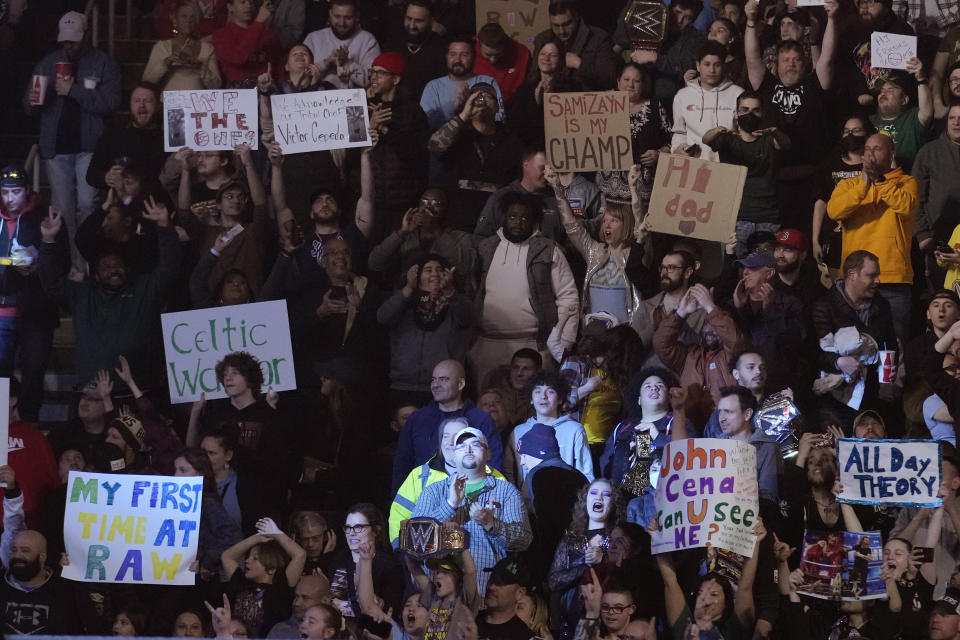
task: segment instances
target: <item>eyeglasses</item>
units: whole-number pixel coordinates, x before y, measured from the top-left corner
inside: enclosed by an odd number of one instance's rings
[[[427,207],[437,206],[442,202],[438,199],[421,199],[420,204]]]
[[[681,265],[662,265],[658,268],[660,272],[664,272],[664,271],[672,273],[683,270],[685,267]]]
[[[612,613],[616,615],[622,614],[626,610],[634,605],[610,605],[602,604],[600,608],[602,613]]]
[[[867,132],[863,127],[859,127],[851,129],[843,129],[842,134],[843,136],[850,135],[863,135]]]
[[[377,76],[391,76],[396,74],[383,69],[372,68],[368,70],[368,76],[372,78],[372,77]]]
[[[362,533],[371,527],[373,525],[367,524],[360,524],[356,525],[346,525],[343,527],[343,531],[348,534],[358,534]]]
[[[462,443],[456,445],[456,450],[461,451],[466,450],[469,448],[478,448],[485,449],[486,445],[482,441],[478,440],[473,440]]]

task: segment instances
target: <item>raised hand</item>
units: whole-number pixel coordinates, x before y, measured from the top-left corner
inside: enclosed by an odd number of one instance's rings
[[[276,525],[272,518],[265,517],[258,520],[256,524],[257,532],[262,535],[271,537],[282,534],[282,530]]]
[[[99,397],[105,400],[109,399],[113,389],[113,383],[107,370],[99,370],[95,377],[95,386],[97,394]]]
[[[597,575],[595,570],[591,567],[589,570],[592,582],[581,585],[580,590],[584,603],[585,613],[585,617],[595,619],[600,616],[602,593],[602,586]]]
[[[49,210],[49,215],[41,221],[41,232],[44,243],[55,243],[63,224],[62,213],[56,208],[50,205]]]
[[[448,496],[448,503],[451,508],[457,508],[463,501],[465,497],[466,475],[458,474],[450,484]]]
[[[158,227],[163,228],[167,227],[169,223],[170,215],[168,210],[165,204],[157,202],[152,195],[144,203],[145,210],[142,215],[145,219],[153,221]]]
[[[229,627],[232,617],[231,605],[225,592],[222,597],[224,604],[220,607],[214,608],[208,601],[204,600],[204,604],[211,615],[211,620],[217,637],[230,637]]]

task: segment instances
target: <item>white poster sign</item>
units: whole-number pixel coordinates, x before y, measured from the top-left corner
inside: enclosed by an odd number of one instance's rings
[[[263,390],[283,391],[296,389],[296,383],[286,301],[271,301],[163,314],[161,319],[170,396],[173,404],[195,401],[204,393],[207,399],[224,398],[226,394],[215,377],[215,365],[228,354],[241,351],[248,352],[259,360],[264,379]]]
[[[286,94],[274,94],[271,98],[275,137],[285,154],[356,147],[370,146],[369,130],[369,119],[365,92],[361,89],[347,89]]]
[[[62,567],[62,577],[75,581],[141,584],[194,585],[196,573],[189,569],[197,554],[204,478],[139,475],[107,474],[71,471],[68,479],[63,531],[69,565]]]
[[[871,68],[884,68],[905,70],[907,61],[917,56],[917,36],[880,32],[873,32],[871,36]]]
[[[228,89],[224,90],[180,91],[164,91],[163,96],[164,120],[164,151],[177,151],[186,145],[195,151],[232,150],[240,144],[246,144],[257,150],[259,138],[258,102],[256,89]]]

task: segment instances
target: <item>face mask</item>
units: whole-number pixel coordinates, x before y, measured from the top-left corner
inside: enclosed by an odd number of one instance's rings
[[[759,130],[761,127],[761,118],[753,113],[747,113],[737,117],[737,123],[741,130],[750,133]]]
[[[843,149],[848,152],[862,152],[865,146],[866,136],[862,135],[849,135],[842,137],[841,141]]]

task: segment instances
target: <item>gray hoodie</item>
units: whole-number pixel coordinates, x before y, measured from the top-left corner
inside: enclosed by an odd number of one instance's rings
[[[564,415],[551,422],[543,423],[554,428],[560,451],[561,459],[566,463],[583,474],[591,483],[594,479],[594,470],[589,447],[583,426],[569,415]],[[517,443],[538,421],[534,416],[516,427],[511,433],[504,449],[503,471],[508,480],[521,488],[526,474],[520,465],[517,453]]]
[[[700,159],[719,161],[719,154],[702,143],[703,135],[708,131],[719,126],[733,129],[737,98],[745,89],[726,80],[715,88],[707,90],[701,87],[699,79],[693,79],[675,95],[673,106],[673,137],[671,143],[672,150],[682,144],[692,145],[696,144],[701,146]]]

